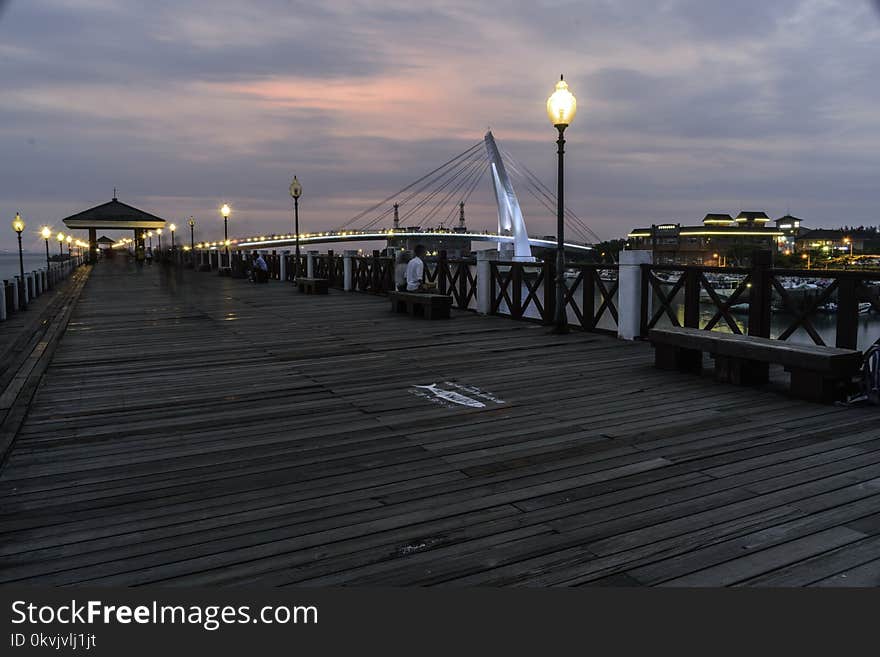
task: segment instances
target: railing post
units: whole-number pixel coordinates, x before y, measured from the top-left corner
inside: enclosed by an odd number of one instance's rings
[[[343,253],[343,291],[352,291],[353,287],[353,282],[352,278],[353,272],[353,257],[357,255],[357,250],[345,250]]]
[[[307,265],[306,269],[307,271],[306,278],[314,278],[314,259],[318,252],[316,251],[307,251]]]
[[[19,278],[17,275],[12,278],[13,288],[13,311],[18,312],[20,308],[20,299],[19,282]]]
[[[282,251],[280,255],[279,268],[279,277],[282,282],[287,280],[287,258],[289,254],[289,251]]]
[[[556,276],[556,263],[549,259],[546,259],[543,264],[544,314],[542,320],[545,325],[553,325],[555,320],[557,283]],[[563,308],[562,315],[567,325],[567,309],[564,304],[565,299],[563,296]],[[520,306],[520,301],[515,299],[516,304]],[[521,284],[516,287],[521,290]]]
[[[582,283],[582,303],[581,310],[584,320],[586,329],[591,330],[595,329],[598,321],[596,314],[596,280],[600,276],[598,268],[591,267],[583,269]]]
[[[6,283],[4,280],[0,280],[0,321],[4,321],[7,319],[6,298]]]
[[[860,280],[845,275],[838,278],[838,299],[836,337],[836,344],[837,348],[857,349],[858,333],[858,298],[857,294]]]
[[[438,292],[443,295],[447,294],[448,282],[446,278],[446,274],[448,267],[447,250],[440,250],[437,265],[437,273],[436,280],[438,288]]]
[[[497,260],[497,251],[482,250],[476,252],[476,297],[477,313],[484,315],[490,315],[492,306],[493,286],[491,267],[491,260]]]
[[[626,340],[632,340],[642,337],[642,318],[650,309],[650,295],[647,286],[643,287],[642,265],[649,265],[653,263],[653,256],[651,251],[645,250],[626,250],[619,253],[618,290],[618,338]]]
[[[748,335],[753,336],[769,338],[771,326],[772,276],[770,269],[772,255],[770,251],[764,250],[755,250],[752,255],[752,267],[749,306],[749,318]]]
[[[700,311],[699,304],[700,289],[698,271],[692,267],[687,267],[684,272],[685,279],[684,294],[684,327],[693,328],[699,328],[699,315]]]

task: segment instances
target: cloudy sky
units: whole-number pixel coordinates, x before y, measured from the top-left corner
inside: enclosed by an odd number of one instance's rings
[[[811,225],[878,224],[880,191],[880,13],[872,0],[608,0],[492,2],[446,0],[385,2],[264,0],[0,0],[0,213],[6,226],[18,208],[29,222],[26,246],[39,247],[34,228],[109,199],[116,185],[120,199],[174,221],[194,214],[204,238],[222,234],[217,207],[225,199],[235,207],[233,234],[290,230],[289,178],[296,172],[305,188],[300,210],[304,229],[332,228],[477,141],[490,125],[498,141],[550,185],[555,183],[555,134],[543,107],[559,73],[564,73],[579,101],[579,114],[568,131],[567,204],[604,238],[617,237],[637,225],[672,221],[693,222],[706,213],[762,208],[775,217],[790,210]],[[487,182],[468,204],[469,225],[480,228],[496,222]],[[553,233],[553,218],[521,194],[530,233]],[[14,234],[0,230],[0,248],[12,248]]]

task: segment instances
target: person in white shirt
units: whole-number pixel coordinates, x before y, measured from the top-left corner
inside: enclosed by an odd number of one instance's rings
[[[260,252],[254,250],[253,256],[251,276],[251,280],[256,283],[268,282],[268,265]]]
[[[422,258],[425,253],[425,247],[422,245],[417,245],[414,250],[415,256],[408,263],[406,269],[406,291],[419,291],[424,289],[424,262]]]

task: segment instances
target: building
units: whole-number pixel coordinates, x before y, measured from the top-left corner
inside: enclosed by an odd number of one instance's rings
[[[854,230],[834,229],[819,229],[806,231],[797,236],[795,248],[799,252],[806,253],[825,254],[831,257],[852,254],[852,255],[878,252],[880,248],[880,235],[877,231],[861,229]]]
[[[712,266],[736,265],[745,266],[749,264],[752,251],[759,249],[775,250],[779,239],[785,237],[785,232],[776,226],[768,226],[771,220],[764,212],[743,211],[735,218],[728,214],[711,213],[706,215],[700,225],[687,226],[676,223],[659,224],[646,228],[638,228],[629,233],[629,249],[651,250],[654,254],[654,262],[660,264],[688,264]]]

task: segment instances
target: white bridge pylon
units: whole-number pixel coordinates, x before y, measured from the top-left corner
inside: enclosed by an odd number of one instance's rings
[[[517,261],[534,261],[531,251],[531,247],[522,212],[516,195],[491,131],[487,131],[484,137],[484,142],[492,173],[492,183],[497,206],[499,235],[513,235],[513,259]],[[502,251],[502,243],[499,241],[498,248]]]

